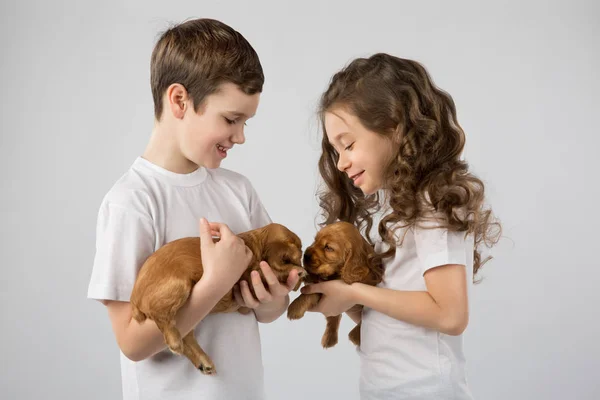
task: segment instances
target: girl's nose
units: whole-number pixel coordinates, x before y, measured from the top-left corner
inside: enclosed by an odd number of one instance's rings
[[[342,172],[346,171],[349,167],[350,166],[350,162],[347,158],[342,155],[340,155],[338,160],[337,165],[338,170],[342,171]]]

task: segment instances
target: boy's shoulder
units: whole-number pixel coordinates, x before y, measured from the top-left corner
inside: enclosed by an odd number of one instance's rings
[[[150,216],[149,209],[152,202],[152,189],[147,179],[140,170],[136,169],[134,163],[118,178],[103,197],[101,207],[106,207],[111,206],[118,207],[143,214],[145,216]]]

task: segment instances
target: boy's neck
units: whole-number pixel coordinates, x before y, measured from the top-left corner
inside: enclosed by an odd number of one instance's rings
[[[150,139],[142,156],[145,159],[158,166],[174,173],[187,174],[197,170],[199,166],[187,159],[181,152],[178,144],[178,140],[175,129],[166,122],[155,122]]]

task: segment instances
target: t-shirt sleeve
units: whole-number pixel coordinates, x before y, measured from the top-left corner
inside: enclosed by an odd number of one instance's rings
[[[91,277],[88,288],[88,298],[102,300],[129,301],[137,274],[144,261],[154,252],[155,235],[153,225],[150,217],[121,205],[113,204],[104,202],[101,206],[98,215],[96,234],[96,250]]]
[[[270,217],[262,203],[255,189],[250,185],[249,208],[249,215],[252,228],[250,229],[257,229],[269,224],[272,222]]]
[[[419,259],[423,274],[430,269],[440,266],[451,264],[467,265],[467,252],[469,248],[468,242],[464,232],[457,232],[449,231],[444,228],[428,228],[422,225],[413,227],[417,255]]]

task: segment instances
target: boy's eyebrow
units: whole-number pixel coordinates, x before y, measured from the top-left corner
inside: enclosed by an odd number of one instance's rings
[[[227,112],[237,117],[251,118],[252,117],[248,117],[245,113],[236,111],[229,111]]]

